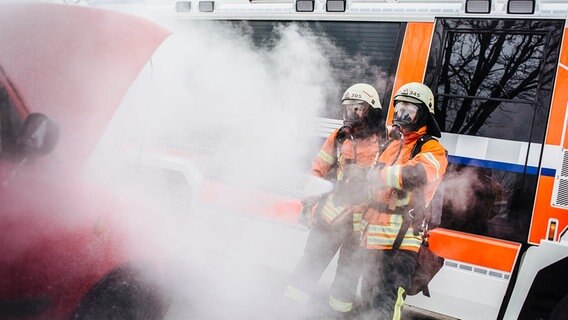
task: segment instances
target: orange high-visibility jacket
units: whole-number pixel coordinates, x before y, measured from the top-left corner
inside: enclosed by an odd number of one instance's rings
[[[378,157],[379,145],[384,141],[375,134],[363,139],[345,140],[341,146],[338,154],[336,147],[336,136],[339,130],[335,130],[326,140],[318,154],[312,163],[312,174],[321,177],[326,177],[333,168],[337,171],[335,174],[338,182],[342,181],[344,178],[346,164],[354,160],[354,165],[362,169],[369,169],[376,161]],[[365,206],[356,206],[346,207],[333,205],[333,194],[328,196],[324,203],[319,203],[324,207],[319,209],[325,221],[331,223],[339,216],[345,216],[345,210],[349,210],[349,214],[353,213],[354,231],[359,232],[361,219]],[[360,192],[367,192],[365,189]]]
[[[419,138],[426,134],[426,127],[422,127],[416,132],[412,132],[404,136],[402,148],[400,140],[391,142],[379,158],[379,162],[385,165],[376,177],[378,182],[372,191],[372,196],[374,205],[370,205],[364,215],[364,224],[369,223],[365,227],[365,239],[363,243],[368,249],[391,249],[400,229],[403,219],[401,212],[408,212],[411,208],[412,192],[408,191],[418,186],[423,188],[425,204],[429,204],[445,173],[448,164],[446,150],[437,140],[432,139],[422,145],[419,153],[410,160],[411,153]],[[410,250],[418,252],[422,239],[420,235],[415,235],[411,226],[406,233],[400,247],[403,250]],[[392,214],[396,211],[400,214]]]

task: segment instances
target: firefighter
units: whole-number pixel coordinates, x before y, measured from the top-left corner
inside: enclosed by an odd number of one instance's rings
[[[343,122],[344,126],[331,133],[324,143],[319,153],[312,163],[312,175],[335,180],[334,189],[330,194],[319,200],[315,209],[316,201],[303,201],[303,210],[299,221],[311,228],[305,248],[303,256],[295,268],[290,282],[284,293],[285,297],[304,306],[310,305],[313,311],[313,304],[309,302],[320,277],[339,249],[339,259],[335,277],[329,298],[329,308],[325,306],[327,317],[347,317],[353,306],[359,278],[361,274],[361,259],[363,250],[359,247],[360,222],[369,193],[363,189],[368,184],[366,178],[368,171],[378,156],[379,145],[386,140],[386,132],[382,110],[377,91],[370,84],[358,83],[349,87],[342,96]]]
[[[434,137],[441,137],[441,132],[434,118],[434,98],[430,89],[422,83],[406,83],[394,95],[394,111],[393,124],[389,131],[389,137],[374,169],[369,172],[368,179],[371,186],[371,199],[362,220],[362,246],[366,248],[365,268],[362,295],[364,305],[370,309],[370,319],[400,319],[406,291],[410,288],[422,239],[420,232],[423,225],[425,208],[430,203],[447,167],[447,155],[443,146]],[[419,151],[414,150],[418,146]]]

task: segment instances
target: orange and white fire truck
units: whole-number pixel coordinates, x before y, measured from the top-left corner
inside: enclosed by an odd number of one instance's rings
[[[568,3],[558,0],[256,0],[149,1],[144,2],[156,18],[181,22],[214,21],[250,31],[256,47],[268,46],[277,26],[298,23],[315,35],[327,39],[351,57],[357,56],[367,63],[362,72],[348,67],[342,59],[329,58],[343,89],[354,82],[383,83],[378,89],[383,106],[389,106],[393,94],[402,84],[413,81],[423,82],[434,91],[436,99],[436,118],[443,132],[441,141],[448,151],[450,163],[445,183],[442,221],[440,226],[431,232],[430,247],[446,259],[443,267],[430,284],[431,297],[415,296],[407,298],[407,304],[459,319],[545,319],[554,314],[566,314],[568,309],[568,90],[568,39],[566,23]],[[299,210],[299,199],[253,188],[249,190],[226,183],[211,173],[205,173],[199,200],[219,206],[228,201],[224,194],[238,194],[242,199],[263,198],[242,210],[271,228],[287,229],[298,236],[298,257],[307,233],[295,223]],[[321,139],[341,125],[339,105],[333,104],[310,131]],[[191,143],[170,145],[170,155],[196,159]],[[221,232],[232,241],[239,241],[233,230],[228,226]],[[464,182],[458,178],[467,174],[475,177]],[[172,160],[171,170],[178,170],[180,164]],[[373,70],[382,70],[381,80]],[[191,181],[199,181],[185,170]],[[287,255],[286,261],[295,261]]]

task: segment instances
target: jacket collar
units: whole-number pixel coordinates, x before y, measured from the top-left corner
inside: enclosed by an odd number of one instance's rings
[[[424,126],[415,131],[413,131],[408,133],[404,135],[405,144],[412,143],[413,143],[423,136],[427,133],[427,128],[428,127]]]

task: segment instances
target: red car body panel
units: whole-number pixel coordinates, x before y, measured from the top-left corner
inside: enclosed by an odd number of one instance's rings
[[[23,164],[0,157],[0,318],[31,319],[67,319],[89,289],[111,271],[123,266],[152,258],[150,252],[133,251],[124,224],[123,212],[140,210],[139,206],[122,203],[112,194],[90,184],[80,176],[80,172],[130,85],[158,46],[169,35],[168,31],[144,19],[105,10],[63,5],[29,4],[0,5],[0,84],[6,92],[13,107],[23,119],[31,112],[40,112],[47,115],[59,126],[60,141],[53,152]]]
[[[79,169],[92,151],[130,85],[156,49],[170,32],[142,18],[99,9],[67,5],[29,3],[0,6],[0,42],[2,46],[0,53],[0,65],[23,101],[29,112],[41,112],[46,114],[58,124],[61,132],[59,145],[55,151],[58,156],[63,157],[74,167]]]

